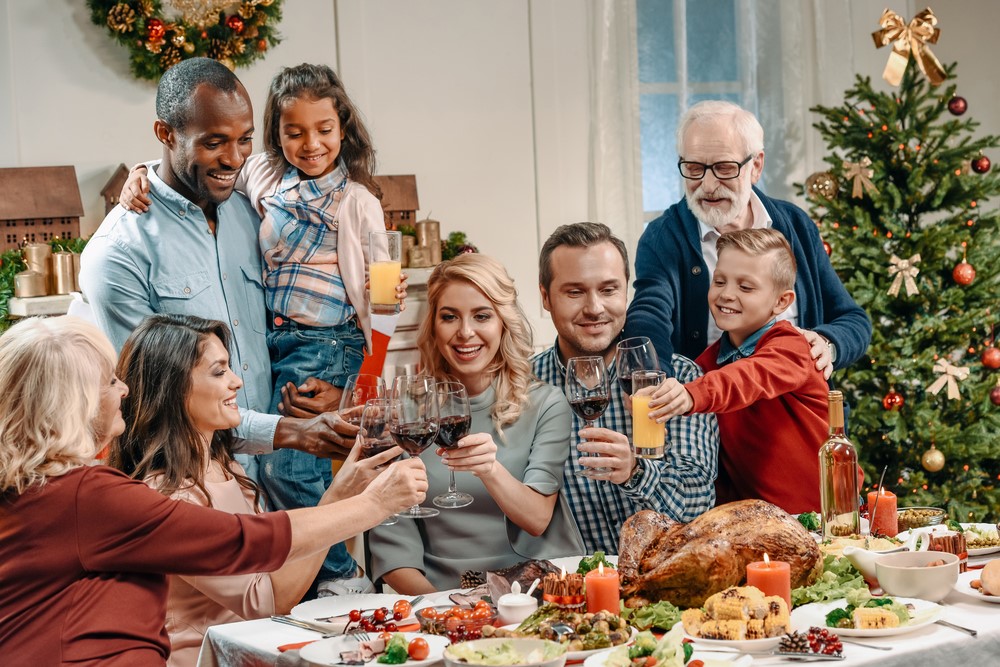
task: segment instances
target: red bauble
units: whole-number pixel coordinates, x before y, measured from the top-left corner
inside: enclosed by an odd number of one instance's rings
[[[895,391],[893,388],[883,398],[882,403],[885,410],[899,410],[903,405],[905,401],[903,396]]]
[[[832,247],[828,242],[824,240],[822,243],[825,251],[828,256],[831,256],[832,252]]]
[[[953,96],[948,103],[948,110],[954,115],[959,116],[965,113],[968,107],[967,101],[962,96]]]
[[[1000,406],[1000,384],[991,390],[990,394],[990,398],[991,402],[995,405]]]
[[[244,29],[244,21],[239,15],[233,14],[227,18],[226,25],[237,34],[241,33]]]
[[[982,155],[971,161],[971,167],[973,171],[979,174],[984,174],[990,171],[991,167],[991,161],[984,155]]]
[[[993,347],[989,347],[981,354],[981,361],[983,365],[991,369],[995,369],[1000,368],[1000,348]]]
[[[154,41],[162,39],[165,33],[165,24],[159,19],[155,18],[151,18],[146,23],[148,38],[152,41]]]
[[[260,39],[257,43],[257,50],[261,52],[266,51],[268,47],[268,43],[266,39]]]
[[[976,274],[974,267],[966,261],[964,260],[956,266],[953,271],[953,278],[956,283],[964,286],[968,286],[974,281]]]

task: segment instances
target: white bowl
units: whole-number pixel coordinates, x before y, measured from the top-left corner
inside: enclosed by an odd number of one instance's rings
[[[458,658],[453,652],[455,648],[460,647],[486,653],[497,650],[502,644],[507,644],[523,658],[520,662],[502,663],[523,667],[564,667],[567,658],[565,646],[548,640],[521,638],[490,638],[464,642],[447,647],[443,654],[445,665],[449,667],[463,667],[483,665],[483,663]],[[560,649],[560,653],[555,657],[544,660],[528,660],[529,653],[542,651],[547,647],[551,650]]]
[[[917,598],[933,602],[941,601],[953,588],[958,578],[959,570],[959,559],[957,555],[945,552],[931,551],[906,551],[881,556],[875,560],[876,574],[879,584],[886,594],[899,597]],[[928,566],[929,562],[943,560],[945,565]]]

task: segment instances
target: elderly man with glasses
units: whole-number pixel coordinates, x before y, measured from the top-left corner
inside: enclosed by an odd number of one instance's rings
[[[788,202],[770,198],[754,187],[761,176],[764,164],[763,129],[753,114],[730,102],[706,101],[692,106],[681,118],[677,131],[678,167],[685,183],[685,197],[648,225],[639,242],[635,264],[635,296],[627,312],[625,335],[650,337],[661,359],[669,359],[674,352],[693,359],[722,335],[709,313],[707,296],[717,260],[716,241],[725,232],[743,229],[773,227],[788,239],[797,263],[794,304],[778,317],[796,325],[810,343],[817,369],[828,379],[833,370],[855,363],[866,351],[872,332],[870,320],[847,292],[826,255],[816,225],[803,210]]]

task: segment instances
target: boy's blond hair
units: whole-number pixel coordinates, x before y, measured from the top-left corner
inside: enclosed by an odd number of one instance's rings
[[[773,229],[752,229],[729,232],[721,235],[716,244],[718,256],[721,256],[723,249],[737,249],[751,256],[756,257],[772,254],[774,260],[771,265],[772,273],[772,278],[777,289],[781,292],[794,289],[796,273],[796,262],[789,243],[781,233]]]

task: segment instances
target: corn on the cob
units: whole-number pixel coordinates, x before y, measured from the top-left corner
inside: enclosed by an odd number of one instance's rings
[[[746,626],[742,621],[736,620],[719,620],[717,621],[707,621],[701,626],[700,637],[708,639],[733,640],[744,640],[746,637]]]
[[[854,610],[853,617],[855,628],[862,629],[877,629],[898,627],[900,623],[897,615],[890,611],[882,608],[862,607]]]
[[[695,637],[699,636],[701,626],[707,621],[712,619],[701,609],[695,608],[684,610],[681,616],[681,620],[686,633]]]
[[[762,619],[752,619],[747,622],[745,635],[747,640],[758,639],[762,639],[767,637],[765,626],[765,621]]]

